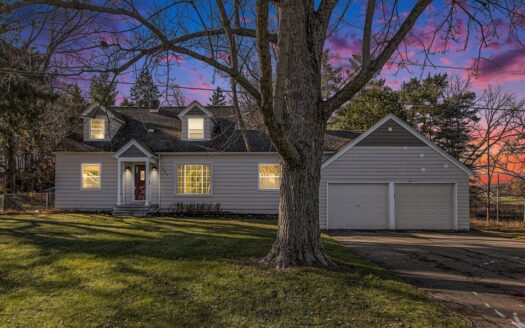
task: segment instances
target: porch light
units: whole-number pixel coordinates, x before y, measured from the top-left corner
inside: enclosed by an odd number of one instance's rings
[[[126,172],[130,172],[131,170],[132,169],[128,166],[125,168]]]
[[[156,166],[153,166],[152,169],[153,172],[156,172],[157,170]]]

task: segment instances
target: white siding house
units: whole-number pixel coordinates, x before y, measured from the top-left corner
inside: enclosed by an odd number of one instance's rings
[[[279,205],[279,158],[266,135],[259,131],[249,131],[249,139],[254,151],[246,152],[240,132],[236,128],[231,109],[224,107],[206,107],[194,102],[186,108],[163,108],[153,111],[143,108],[99,108],[92,117],[108,120],[93,124],[85,123],[82,128],[64,140],[56,151],[56,208],[79,211],[112,210],[117,214],[128,214],[133,210],[141,214],[174,211],[181,204],[219,204],[223,211],[244,214],[277,214]],[[322,229],[397,229],[462,230],[469,229],[468,179],[472,172],[394,115],[389,115],[363,134],[350,131],[327,132],[319,190],[306,192],[319,192],[319,224]],[[93,106],[84,114],[84,122],[90,122]],[[103,139],[101,130],[102,122],[106,128]],[[100,141],[89,138],[99,135]]]

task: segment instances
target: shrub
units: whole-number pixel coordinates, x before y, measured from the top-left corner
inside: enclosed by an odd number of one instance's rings
[[[176,203],[173,210],[173,214],[181,215],[196,216],[211,216],[222,215],[224,214],[219,203],[214,204],[210,203],[206,204],[207,203]]]

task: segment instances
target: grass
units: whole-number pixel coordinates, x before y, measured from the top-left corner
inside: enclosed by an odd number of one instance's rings
[[[70,214],[48,214],[44,215],[0,215],[0,327],[7,327],[313,327],[389,327],[464,327],[465,322],[413,287],[395,278],[387,271],[354,255],[326,236],[324,242],[330,254],[345,270],[330,270],[319,268],[297,268],[281,272],[259,265],[256,260],[267,252],[275,235],[275,224],[265,221],[158,218],[118,218],[102,215]]]
[[[501,203],[508,204],[521,205],[525,204],[525,198],[521,197],[509,196],[505,197],[501,197],[500,200]]]
[[[482,232],[504,237],[517,239],[525,241],[525,224],[523,220],[502,220],[498,221],[494,220],[476,219],[471,219],[471,228]]]

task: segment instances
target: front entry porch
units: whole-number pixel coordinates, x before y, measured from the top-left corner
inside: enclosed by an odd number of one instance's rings
[[[114,155],[118,160],[117,186],[117,202],[116,206],[113,210],[113,215],[122,216],[146,216],[151,215],[157,212],[159,207],[159,181],[157,157],[150,151],[134,140],[132,140]]]

